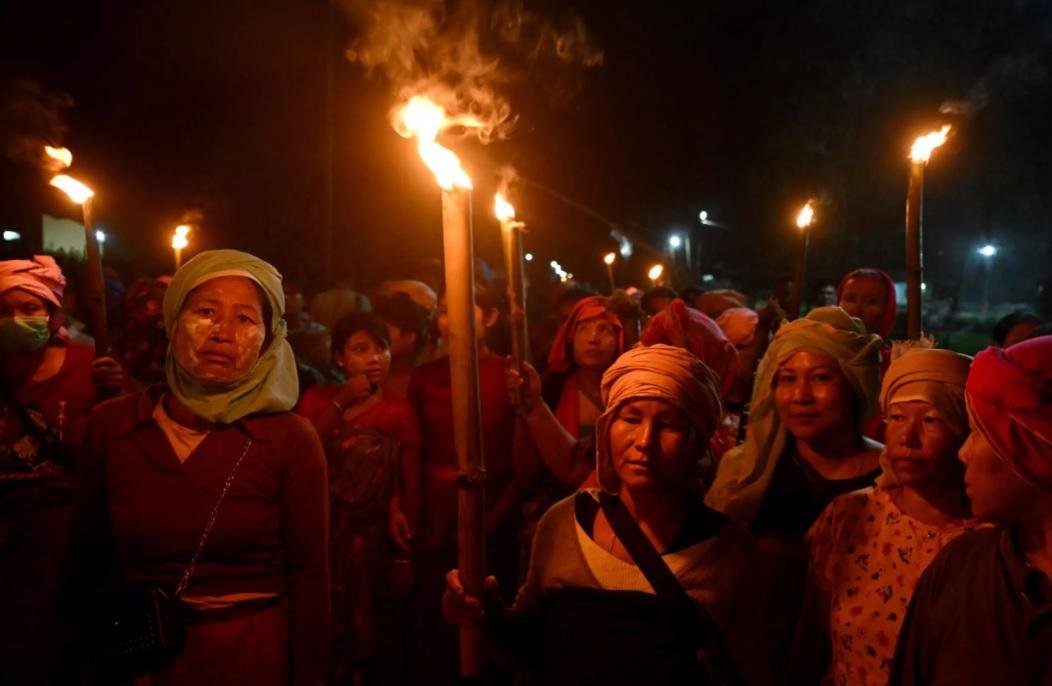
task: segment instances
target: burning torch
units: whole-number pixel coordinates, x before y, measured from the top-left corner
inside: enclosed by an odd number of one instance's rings
[[[787,310],[787,315],[790,320],[798,319],[805,276],[810,234],[809,228],[814,222],[815,214],[812,200],[808,200],[797,215],[796,224],[799,230],[798,250],[795,265],[790,299]]]
[[[395,119],[395,128],[403,137],[416,139],[418,152],[441,188],[446,285],[454,438],[458,469],[458,566],[463,584],[468,593],[479,598],[483,597],[484,563],[484,469],[482,447],[477,335],[475,323],[475,287],[471,206],[472,183],[454,152],[435,142],[441,131],[456,122],[449,119],[441,106],[424,96],[414,96],[398,110]],[[483,660],[481,629],[472,626],[460,628],[460,668],[463,677],[481,676]]]
[[[925,168],[933,150],[945,143],[951,127],[945,124],[941,129],[917,138],[912,147],[910,155],[911,162],[906,207],[905,251],[906,255],[907,336],[911,340],[918,340],[922,332],[921,287],[923,277],[922,230],[923,189]]]

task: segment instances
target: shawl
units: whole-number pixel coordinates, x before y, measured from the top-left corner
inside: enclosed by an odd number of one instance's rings
[[[578,301],[571,310],[566,321],[562,324],[557,332],[549,352],[548,361],[548,371],[552,373],[567,373],[576,366],[573,356],[573,339],[578,323],[599,317],[604,317],[616,328],[618,340],[618,351],[624,350],[624,335],[622,325],[619,318],[608,309],[609,299],[603,296],[591,296]]]
[[[739,521],[750,521],[762,501],[779,460],[787,447],[788,432],[780,420],[774,402],[773,384],[779,367],[793,354],[802,350],[835,358],[857,399],[859,425],[876,410],[879,385],[881,338],[874,334],[867,334],[861,321],[850,316],[839,307],[821,307],[813,310],[804,318],[787,323],[779,329],[759,365],[751,399],[749,424],[745,442],[728,452],[721,461],[714,484],[707,494],[707,504]]]
[[[164,296],[163,307],[165,329],[171,342],[178,316],[186,299],[194,288],[209,280],[223,276],[244,276],[258,284],[268,300],[271,312],[267,342],[254,366],[247,375],[226,385],[206,384],[196,379],[180,367],[175,359],[170,341],[166,362],[166,376],[170,391],[197,415],[211,422],[228,424],[254,413],[289,411],[295,406],[298,396],[298,379],[293,352],[286,338],[286,323],[283,318],[284,298],[280,275],[272,265],[252,255],[234,250],[216,250],[200,253],[181,267],[174,276]]]

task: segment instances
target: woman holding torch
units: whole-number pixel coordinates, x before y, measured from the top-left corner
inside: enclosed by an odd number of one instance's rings
[[[63,324],[62,300],[67,279],[51,256],[39,255],[30,260],[0,260],[0,561],[0,683],[53,684],[49,675],[60,640],[63,618],[70,616],[70,608],[61,606],[61,591],[68,572],[71,549],[76,458],[81,447],[89,413],[100,397],[121,388],[123,371],[111,357],[94,360],[93,348],[71,342]]]

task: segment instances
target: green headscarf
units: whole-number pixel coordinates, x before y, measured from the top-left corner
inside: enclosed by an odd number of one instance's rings
[[[875,334],[867,334],[860,320],[852,317],[839,307],[821,307],[811,311],[806,318],[787,323],[778,330],[758,368],[752,395],[746,441],[723,456],[714,482],[707,495],[706,504],[740,521],[749,521],[761,503],[779,460],[784,452],[788,441],[788,432],[780,420],[774,402],[773,384],[778,368],[792,355],[802,350],[835,358],[858,399],[858,419],[860,424],[876,410],[879,389],[881,338]]]
[[[285,304],[280,275],[272,265],[250,254],[230,249],[203,252],[191,259],[176,272],[165,294],[163,305],[164,320],[169,342],[166,364],[166,375],[170,391],[197,415],[211,422],[228,424],[254,413],[289,411],[295,406],[298,396],[298,379],[293,352],[286,338],[286,323],[283,317]],[[249,374],[236,381],[225,385],[204,384],[183,370],[174,359],[172,342],[177,318],[186,299],[193,289],[207,281],[222,276],[244,276],[255,282],[266,295],[270,307],[269,340]]]

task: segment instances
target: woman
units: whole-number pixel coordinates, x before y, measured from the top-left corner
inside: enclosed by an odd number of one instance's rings
[[[84,553],[93,557],[79,569],[99,571],[101,551],[113,549],[112,567],[119,585],[186,586],[178,599],[186,614],[185,646],[168,666],[136,678],[136,685],[227,684],[321,684],[324,679],[329,610],[327,481],[323,450],[309,421],[290,413],[298,394],[294,356],[285,338],[281,277],[270,264],[234,249],[200,253],[177,272],[164,296],[164,321],[171,342],[166,365],[166,385],[102,404],[93,413],[88,431],[84,479],[89,509],[82,518],[89,529]],[[196,566],[189,563],[200,546]]]
[[[797,635],[794,665],[790,672],[803,683],[848,684],[883,686],[889,677],[895,644],[911,595],[924,569],[947,543],[976,526],[965,491],[962,467],[956,457],[968,431],[963,389],[972,358],[946,350],[912,348],[892,362],[885,376],[879,401],[887,427],[887,444],[881,460],[885,470],[875,486],[835,498],[808,533],[811,548],[808,599]]]
[[[720,419],[720,404],[715,377],[695,356],[680,348],[658,345],[626,352],[605,373],[601,389],[606,409],[597,424],[597,469],[602,489],[589,489],[561,501],[544,515],[535,538],[528,575],[507,617],[492,598],[488,599],[486,628],[494,640],[512,639],[502,647],[515,651],[532,672],[534,684],[712,683],[742,670],[763,669],[765,660],[749,658],[759,627],[750,611],[759,595],[751,580],[752,541],[745,531],[702,504],[698,496],[704,485],[697,483],[698,445],[705,445]],[[481,618],[481,600],[466,594],[456,569],[448,574],[444,608],[449,620],[467,624]],[[710,629],[707,642],[696,640],[702,624]]]
[[[421,438],[415,411],[407,401],[388,395],[384,385],[391,366],[391,347],[386,323],[375,313],[354,313],[339,321],[332,332],[333,362],[350,380],[346,386],[363,377],[367,383],[366,389],[344,400],[341,386],[316,386],[306,391],[297,411],[312,421],[326,449],[332,502],[331,545],[333,601],[333,657],[329,683],[373,683],[392,668],[387,650],[393,643],[390,621],[395,581],[399,581],[397,592],[404,596],[411,582],[410,551],[418,513]]]
[[[110,357],[94,361],[91,347],[72,343],[63,326],[62,301],[66,279],[52,256],[39,255],[30,260],[0,260],[0,618],[0,683],[48,684],[67,611],[58,600],[68,568],[71,545],[76,460],[90,411],[102,393],[121,387],[121,370]]]
[[[1052,446],[1052,335],[1029,339],[1006,349],[991,347],[977,353],[964,388],[970,432],[958,455],[965,466],[964,479],[976,518],[996,525],[966,534],[949,544],[928,567],[916,587],[904,622],[889,683],[898,686],[937,684],[1038,686],[1052,683],[1052,624],[1049,620],[1052,595]]]
[[[532,440],[545,465],[558,482],[567,488],[590,487],[597,485],[593,472],[594,430],[595,421],[602,412],[599,390],[602,375],[623,350],[623,331],[621,321],[609,307],[609,299],[602,296],[589,296],[577,302],[558,331],[549,354],[545,377],[542,382],[531,365],[524,363],[525,381],[516,368],[510,366],[506,372],[509,391],[515,396],[521,386],[526,394],[518,406]]]
[[[457,482],[457,456],[453,433],[452,392],[449,357],[443,357],[415,368],[410,382],[409,396],[420,422],[422,441],[421,461],[422,465],[419,526],[414,542],[415,612],[415,654],[412,661],[415,684],[450,684],[456,677],[456,655],[455,638],[444,624],[441,615],[442,575],[456,560]],[[494,298],[481,284],[477,284],[475,312],[479,365],[482,441],[487,482],[485,523],[487,566],[496,573],[514,575],[517,565],[518,542],[516,536],[521,493],[517,483],[513,453],[516,431],[516,414],[507,394],[505,376],[506,360],[490,351],[486,344],[486,330],[497,322],[499,314]],[[448,320],[444,293],[439,304],[438,325],[442,338],[448,340]]]
[[[759,540],[770,597],[767,620],[775,636],[776,665],[785,660],[802,598],[807,565],[804,535],[830,501],[838,495],[871,485],[880,472],[879,457],[882,446],[863,437],[861,426],[877,407],[880,337],[865,332],[861,322],[837,307],[813,309],[806,317],[781,326],[759,365],[751,402],[751,413],[745,442],[728,452],[722,460],[706,503],[737,521],[746,523]]]

